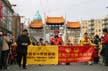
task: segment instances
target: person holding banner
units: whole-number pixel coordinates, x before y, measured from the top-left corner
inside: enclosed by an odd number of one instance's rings
[[[84,33],[84,37],[81,41],[80,39],[80,44],[81,46],[85,46],[96,45],[92,43],[88,34],[89,33]],[[92,60],[87,62],[89,63],[87,64],[92,65],[92,61],[94,60]]]
[[[99,35],[96,34],[94,37],[93,43],[96,45],[94,57],[94,64],[98,64],[99,60],[99,54],[100,46],[101,38],[100,40]]]
[[[40,38],[39,41],[39,46],[41,46],[45,45],[44,42],[43,38]]]
[[[22,35],[18,36],[16,43],[17,43],[17,49],[16,47],[17,56],[17,60],[19,67],[21,67],[22,57],[23,59],[23,69],[26,69],[26,62],[27,52],[27,48],[29,44],[30,46],[30,40],[28,36],[28,33],[26,29],[24,29],[22,33]]]
[[[63,41],[61,36],[60,38],[58,34],[59,34],[59,31],[57,30],[54,31],[54,35],[55,36],[51,37],[50,41],[51,45],[62,45]]]
[[[92,43],[88,34],[89,33],[84,33],[83,39],[81,39],[80,44],[80,45],[84,46],[85,45],[93,45],[93,43]]]
[[[103,61],[105,66],[108,66],[108,29],[106,28],[104,28],[103,31],[104,36],[102,40],[102,47],[101,54],[103,58]]]
[[[45,46],[46,46],[50,45],[48,41],[45,41]]]

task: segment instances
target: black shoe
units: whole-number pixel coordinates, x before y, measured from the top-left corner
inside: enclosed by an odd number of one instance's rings
[[[4,67],[4,69],[7,69],[7,67]]]
[[[108,64],[105,64],[105,66],[108,66]]]
[[[66,63],[66,65],[70,65],[70,63]]]
[[[2,67],[0,67],[0,70],[2,70]]]
[[[18,66],[21,67],[20,63]]]
[[[26,67],[23,67],[23,69],[26,69]]]

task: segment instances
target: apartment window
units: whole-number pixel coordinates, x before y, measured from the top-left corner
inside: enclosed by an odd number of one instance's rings
[[[101,23],[101,21],[98,21],[98,23]]]
[[[105,21],[102,21],[102,23],[105,23]]]
[[[84,29],[84,25],[82,28]]]
[[[108,24],[107,23],[106,28],[108,28]]]
[[[99,31],[100,32],[101,32],[100,28]]]

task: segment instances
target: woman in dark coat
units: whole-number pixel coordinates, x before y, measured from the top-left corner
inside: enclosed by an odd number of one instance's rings
[[[100,39],[98,35],[96,35],[95,34],[93,43],[96,45],[94,57],[94,63],[97,64],[98,64],[99,60],[99,54],[98,56],[99,48]]]

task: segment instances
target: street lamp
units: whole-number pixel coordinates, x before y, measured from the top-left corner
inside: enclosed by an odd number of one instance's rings
[[[15,4],[10,5],[16,7],[18,5]]]

